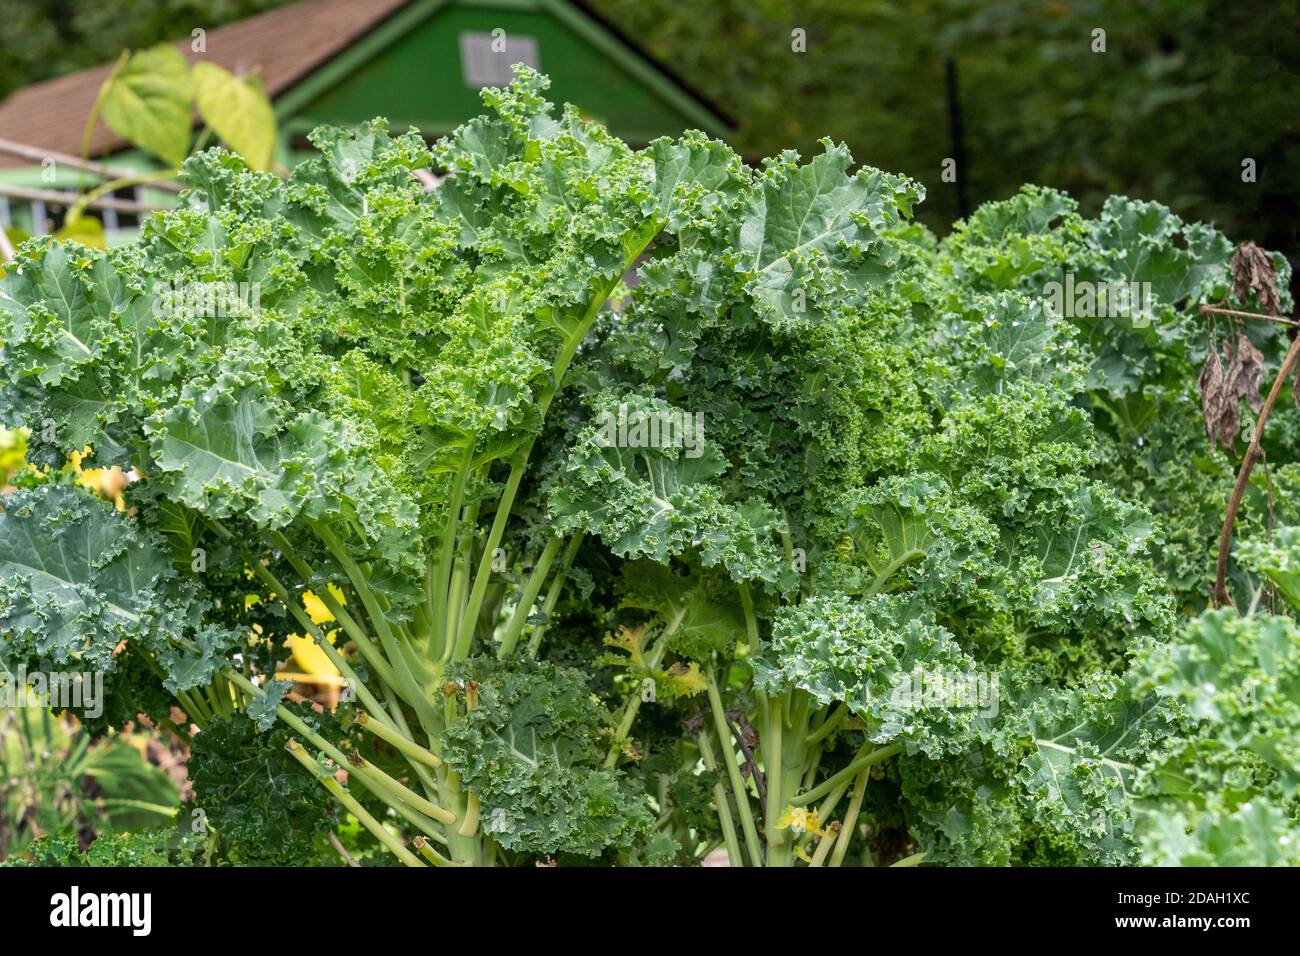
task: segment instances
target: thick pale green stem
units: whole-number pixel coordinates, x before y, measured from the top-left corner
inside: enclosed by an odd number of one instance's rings
[[[850,764],[813,789],[792,797],[791,802],[796,805],[806,805],[830,793],[843,781],[850,778],[861,769],[867,769],[899,753],[904,749],[902,743],[895,743],[883,747],[879,747],[864,753],[861,751]]]
[[[425,838],[421,837],[417,837],[413,842],[420,854],[430,861],[434,866],[441,867],[452,867],[460,865],[446,858],[439,854],[430,846]]]
[[[807,736],[806,740],[809,745],[819,742],[835,731],[849,714],[849,710],[846,704],[841,703],[820,725]]]
[[[739,867],[744,865],[734,822],[731,814],[727,790],[720,776],[713,788],[713,794],[730,866]],[[702,727],[697,739],[701,755],[706,768],[711,772],[718,773],[718,765],[715,757],[707,728]]]
[[[459,520],[465,486],[473,456],[473,442],[464,450],[453,482],[451,498],[448,507],[447,519],[442,533],[436,567],[430,586],[430,614],[433,633],[429,641],[427,655],[431,659],[439,659],[450,639],[446,627],[446,610]]]
[[[457,830],[457,834],[462,837],[472,837],[477,833],[481,807],[479,799],[473,792],[468,792],[464,817]]]
[[[455,815],[414,792],[373,764],[356,755],[351,759],[330,742],[316,733],[294,713],[281,705],[276,706],[277,717],[350,773],[433,819],[443,823],[453,823],[456,819]],[[227,677],[255,696],[263,692],[241,675],[227,670]]]
[[[405,668],[417,685],[428,688],[433,677],[433,673],[416,649],[413,637],[404,625],[397,625],[395,630],[396,636],[400,638],[397,642],[401,664]]]
[[[191,700],[205,722],[211,722],[216,716],[212,711],[207,702],[200,688],[192,688],[189,692]]]
[[[556,536],[550,540],[535,564],[518,602],[506,626],[498,651],[498,658],[505,659],[513,652],[521,635],[529,613],[539,593],[560,550],[562,539]]]
[[[350,762],[345,765],[350,772],[359,776],[364,782],[373,783],[396,799],[432,819],[445,824],[455,823],[456,815],[447,809],[436,804],[400,783],[371,763],[362,759],[358,762]]]
[[[828,821],[846,791],[847,791],[850,781],[845,781],[836,787],[826,798],[818,808],[818,818],[822,821]]]
[[[356,691],[363,705],[371,709],[379,720],[392,723],[386,710],[372,694],[348,663],[318,628],[274,574],[255,560],[249,564],[254,573],[272,588],[281,601],[304,629]]]
[[[416,811],[404,802],[396,799],[361,776],[354,776],[353,779],[369,792],[426,836],[444,845],[448,842],[446,835],[439,831],[445,826]]]
[[[346,789],[331,776],[323,775],[314,761],[305,753],[301,744],[291,738],[285,746],[289,753],[297,760],[350,812],[388,849],[406,865],[412,867],[424,867],[423,863],[402,845],[401,841],[389,831],[356,801]]]
[[[187,691],[179,691],[174,695],[185,711],[190,721],[201,729],[206,726],[207,720],[191,694]]]
[[[397,686],[415,709],[426,729],[430,731],[435,716],[424,690],[412,674],[399,645],[399,639],[393,632],[378,599],[371,590],[367,576],[349,555],[337,535],[328,526],[312,520],[309,525],[325,545],[343,570],[363,604],[397,679]]]
[[[918,549],[913,549],[898,557],[879,573],[865,593],[869,596],[878,593],[895,573],[908,563],[925,557],[925,552]]]
[[[792,841],[790,831],[776,826],[782,815],[783,803],[783,731],[780,707],[774,700],[767,709],[767,718],[765,732],[761,741],[766,785],[765,830],[767,841],[767,866],[789,866],[792,861]]]
[[[864,797],[870,773],[870,767],[864,765],[859,772],[849,807],[833,852],[830,865],[835,868],[840,866],[846,854],[849,843],[856,828],[857,820]]]
[[[405,719],[399,699],[391,686],[385,686],[385,693],[394,723],[398,730],[410,741],[415,739]],[[431,798],[441,793],[438,782],[431,769],[423,763],[416,762],[411,765],[421,781],[426,795]],[[440,756],[441,746],[441,738],[435,734],[430,736],[428,746],[432,753]]]
[[[743,582],[738,586],[745,619],[747,640],[751,649],[756,648],[759,638],[758,626],[753,604],[752,596],[749,589],[748,583]]]
[[[816,849],[809,864],[810,867],[821,867],[825,861],[828,854],[835,843],[839,828],[828,828],[826,832],[821,836]]]
[[[444,666],[450,662],[455,648],[454,638],[458,631],[461,618],[468,600],[469,568],[472,558],[478,508],[476,504],[467,508],[462,525],[466,530],[460,537],[459,546],[453,558],[451,574],[448,585],[448,597],[444,628],[446,638],[443,644],[440,662]]]
[[[810,777],[816,768],[816,759],[811,759],[806,741],[810,707],[810,696],[802,690],[793,690],[768,700],[764,710],[766,717],[761,745],[766,777],[766,835],[768,843],[767,866],[788,866],[793,864],[796,833],[790,828],[780,828],[776,825],[791,804],[794,791],[805,777]]]
[[[309,564],[298,556],[286,538],[280,532],[271,532],[270,540],[309,587],[313,587],[319,598],[354,643],[383,683],[401,691],[396,673],[372,639],[353,617],[331,593],[327,582],[317,574]],[[295,606],[282,594],[280,599],[290,606]]]
[[[452,660],[464,659],[468,654],[490,576],[493,554],[498,547],[508,523],[520,482],[526,469],[535,439],[529,439],[516,452],[511,461],[511,467],[474,580],[465,611],[460,621]],[[644,240],[638,237],[634,251],[630,250],[618,273],[597,289],[559,351],[551,373],[551,382],[538,396],[539,416],[544,419],[554,398],[563,387],[568,368],[597,315],[613,289],[662,227],[659,223],[649,222],[644,225]]]
[[[748,800],[747,791],[735,757],[731,733],[727,723],[725,713],[716,681],[710,668],[707,677],[707,688],[711,711],[720,743],[720,749],[734,795],[752,865],[763,866],[761,845]]]
[[[569,568],[574,560],[584,538],[584,532],[577,532],[571,540],[560,560],[554,579],[541,609],[541,613],[545,621],[535,628],[528,644],[527,652],[528,658],[535,658],[539,651],[549,621],[558,602]]]
[[[527,464],[534,442],[530,439],[519,448],[512,459],[510,470],[474,579],[468,602],[459,623],[459,632],[456,636],[452,660],[463,660],[469,655],[474,631],[486,592],[492,570],[494,554],[504,534],[521,480],[527,468]]]
[[[801,790],[809,789],[812,785],[817,772],[820,768],[820,761],[824,748],[819,744],[814,744],[809,752],[809,756],[804,765],[805,769],[803,779],[800,785]]]
[[[207,685],[197,690],[196,696],[203,700],[214,718],[228,719],[228,714],[221,708],[221,704],[214,691],[211,685]]]
[[[639,711],[643,699],[638,690],[634,690],[625,702],[623,712],[617,725],[610,749],[607,755],[604,766],[608,768],[614,767],[630,735],[631,728]],[[658,667],[667,648],[668,640],[678,624],[674,624],[672,628],[659,636],[645,657],[645,666],[652,671]]]
[[[369,713],[362,711],[357,714],[357,723],[366,730],[388,743],[409,758],[430,767],[437,768],[442,766],[443,762],[440,758],[406,738],[396,729],[379,720],[372,718]]]

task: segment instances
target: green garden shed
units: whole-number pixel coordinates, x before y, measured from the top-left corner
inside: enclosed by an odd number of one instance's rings
[[[318,124],[352,125],[376,115],[386,116],[395,130],[415,126],[433,140],[481,111],[480,88],[509,83],[512,63],[525,62],[550,75],[552,101],[573,103],[626,140],[640,146],[658,136],[696,127],[724,139],[731,124],[720,111],[624,35],[577,0],[306,0],[175,41],[177,49],[192,63],[207,60],[241,76],[256,70],[276,112],[279,129],[278,160],[291,167],[307,147],[305,135]],[[0,152],[0,223],[40,235],[58,226],[63,212],[54,194],[77,187],[79,173],[58,158],[80,156],[83,129],[99,90],[114,65],[108,63],[24,88],[0,104],[0,140],[30,147],[29,153]],[[168,203],[174,194],[143,189],[117,194],[100,208],[111,239],[129,238],[141,211]],[[91,140],[90,156],[119,170],[141,171],[158,166],[100,123]]]

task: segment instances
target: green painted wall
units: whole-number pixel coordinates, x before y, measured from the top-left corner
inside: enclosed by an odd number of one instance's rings
[[[293,112],[292,125],[298,131],[321,124],[352,125],[376,115],[386,116],[397,130],[413,124],[429,135],[443,134],[483,110],[478,90],[464,83],[458,39],[462,32],[490,33],[496,27],[511,35],[527,35],[537,40],[541,70],[553,80],[547,97],[557,103],[572,102],[630,142],[642,144],[660,135],[672,135],[699,124],[685,116],[630,74],[620,63],[545,12],[454,7],[440,9],[362,67],[340,78],[336,85]]]

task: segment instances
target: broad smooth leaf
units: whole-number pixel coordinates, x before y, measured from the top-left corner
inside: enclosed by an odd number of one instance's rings
[[[111,129],[137,146],[159,157],[172,166],[178,166],[184,159],[189,149],[194,90],[187,63],[182,54],[169,44],[163,44],[133,54],[112,77],[104,94],[102,113],[104,121]]]
[[[107,242],[103,225],[100,220],[92,216],[82,216],[75,221],[67,224],[54,235],[57,239],[74,241],[86,247],[104,249],[108,248]]]
[[[252,169],[264,171],[272,167],[276,133],[275,117],[270,103],[256,77],[240,78],[211,63],[195,64],[194,75],[198,105],[203,118],[230,148],[241,155]]]

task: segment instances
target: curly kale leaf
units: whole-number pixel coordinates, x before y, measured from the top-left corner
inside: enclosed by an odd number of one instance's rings
[[[1060,264],[1081,253],[1085,234],[1084,220],[1077,215],[1077,202],[1057,190],[1028,185],[1008,200],[985,203],[969,217],[955,225],[951,234],[944,240],[942,269],[951,274],[954,285],[985,291],[1039,289]]]
[[[335,809],[330,796],[284,748],[291,731],[281,726],[261,731],[251,717],[235,713],[230,719],[213,720],[193,740],[188,768],[195,792],[194,806],[217,834],[224,852],[232,861],[254,865],[289,865],[310,856],[313,838],[333,826]],[[307,705],[289,704],[308,725],[318,726],[323,720],[331,725],[324,733],[331,739],[338,740],[337,724],[331,719],[314,714]]]
[[[15,364],[18,375],[35,375],[43,386],[54,386],[79,377],[96,363],[108,358],[123,333],[118,325],[131,297],[127,286],[106,258],[74,244],[51,243],[43,247],[43,253],[31,254],[0,289],[0,310],[7,314],[5,341],[10,352],[6,360]]]
[[[1124,282],[1150,283],[1157,304],[1167,306],[1212,295],[1226,280],[1225,267],[1233,246],[1213,227],[1199,223],[1186,223],[1159,203],[1136,201],[1118,195],[1107,198],[1099,216],[1091,225],[1089,241],[1100,250],[1106,276]]]
[[[1187,625],[1177,641],[1151,648],[1142,660],[1144,676],[1154,692],[1178,702],[1192,720],[1202,722],[1209,730],[1208,736],[1227,748],[1250,751],[1268,764],[1291,792],[1300,786],[1300,626],[1286,616],[1254,616],[1242,618],[1230,609],[1208,611]]]
[[[1119,865],[1133,861],[1131,793],[1147,757],[1169,733],[1175,716],[1157,697],[1137,694],[1128,682],[1099,677],[1078,689],[1047,692],[1031,703],[1023,717],[1030,736],[1030,752],[1021,759],[1018,777],[1027,806],[1036,810],[1035,822],[1051,841],[1080,863]]]
[[[34,841],[25,853],[25,859],[0,861],[0,866],[79,867],[159,867],[205,865],[206,860],[202,835],[178,827],[101,834],[83,851],[75,835],[51,834]]]
[[[1232,609],[1210,610],[1184,625],[1176,640],[1149,648],[1137,661],[1144,686],[1169,701],[1183,716],[1184,724],[1149,761],[1139,802],[1140,815],[1138,835],[1144,862],[1156,865],[1295,865],[1300,844],[1300,749],[1300,629],[1290,617],[1256,615],[1241,617]],[[1285,565],[1285,557],[1268,558],[1261,549],[1251,559],[1262,564]]]
[[[722,565],[735,580],[776,580],[781,559],[776,540],[784,524],[772,508],[757,498],[731,502],[716,481],[727,469],[727,461],[696,427],[693,413],[652,397],[605,395],[595,404],[596,415],[573,449],[562,481],[551,491],[550,502],[557,528],[564,534],[579,530],[596,534],[618,555],[628,558],[646,557],[661,564],[678,555],[696,555],[706,567]]]
[[[905,595],[879,595],[858,601],[842,595],[819,595],[776,611],[771,635],[754,664],[756,686],[774,695],[795,687],[805,691],[824,707],[841,702],[865,722],[867,739],[881,745],[901,740],[909,753],[922,753],[936,758],[960,751],[987,733],[988,708],[995,707],[995,701],[965,700],[964,691],[977,686],[977,679],[992,680],[988,675],[978,675],[976,665],[944,628],[938,626]]]
[[[727,650],[744,634],[744,620],[735,586],[723,576],[703,570],[684,575],[665,565],[642,559],[624,564],[619,581],[620,605],[654,612],[662,622],[669,649],[695,660],[705,660],[711,652]]]
[[[887,229],[910,215],[912,206],[924,197],[924,189],[906,178],[867,168],[847,176],[852,157],[844,145],[822,140],[823,153],[804,166],[798,165],[798,154],[788,151],[768,162],[736,228],[734,245],[745,286],[758,314],[774,325],[814,322],[862,296],[869,286],[887,281],[894,262],[893,245],[883,237]]]
[[[936,474],[922,473],[885,478],[868,488],[848,496],[847,509],[849,516],[846,528],[852,550],[841,556],[861,569],[844,580],[856,582],[855,591],[873,593],[889,587],[892,581],[903,581],[920,592],[937,598],[950,596],[957,600],[979,595],[988,601],[987,588],[1000,569],[991,557],[999,545],[998,528],[976,509],[957,501],[950,485]]]
[[[937,762],[920,755],[900,757],[898,764],[909,832],[926,854],[926,862],[938,865],[971,865],[1004,866],[1017,862],[1026,839],[1024,815],[1011,764],[984,749],[975,749],[964,755]]]
[[[1300,527],[1282,526],[1275,530],[1270,541],[1244,540],[1237,545],[1237,559],[1252,570],[1266,578],[1275,587],[1291,607],[1293,612],[1300,612]]]
[[[507,849],[542,856],[566,854],[590,858],[612,851],[629,852],[649,837],[653,819],[641,788],[621,771],[604,768],[608,714],[592,696],[582,672],[545,663],[519,662],[503,664],[477,659],[466,664],[462,678],[477,684],[478,704],[446,728],[443,756],[480,800],[483,830]]]
[[[123,641],[135,643],[153,655],[168,655],[168,689],[178,690],[206,683],[235,639],[231,630],[204,624],[205,605],[192,583],[178,576],[156,536],[81,488],[49,484],[11,494],[0,517],[0,615],[6,622],[9,653],[62,664],[72,661],[105,672],[114,667],[114,652]]]
[[[1155,812],[1140,837],[1143,861],[1148,866],[1214,866],[1219,867],[1300,866],[1300,826],[1292,815],[1264,800],[1244,804],[1235,811],[1213,811],[1201,814],[1192,821],[1180,812]]]

